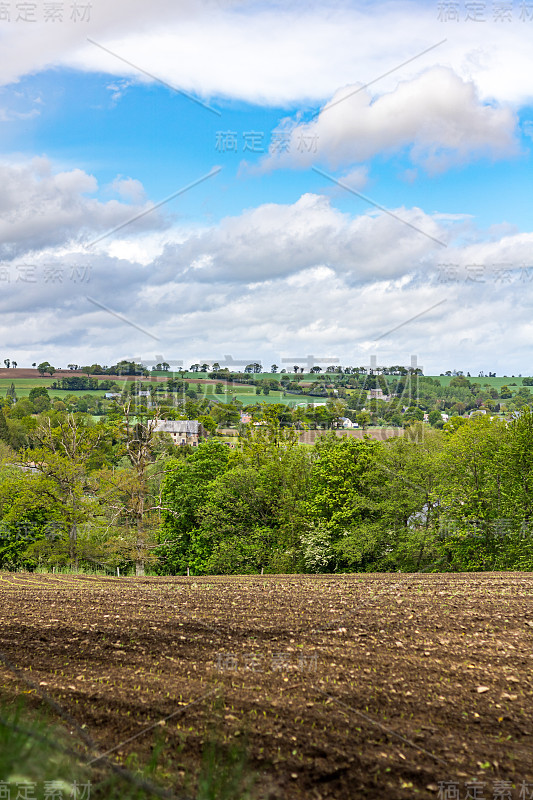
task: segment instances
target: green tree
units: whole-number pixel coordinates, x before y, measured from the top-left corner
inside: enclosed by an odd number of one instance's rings
[[[336,428],[339,426],[341,418],[345,417],[347,408],[347,405],[345,401],[340,399],[329,399],[326,404],[326,408],[331,418],[332,425]]]
[[[428,418],[429,423],[434,427],[437,423],[441,423],[442,419],[440,411],[434,410],[429,413]]]
[[[21,469],[13,457],[7,456],[0,467],[0,568],[7,569],[31,568],[36,560],[31,551],[32,546],[49,544],[64,537],[62,506],[55,494],[53,482],[41,475]]]
[[[23,398],[25,397],[19,399],[15,405],[12,408],[10,412],[10,417],[16,419],[21,419],[28,416],[32,415],[35,411],[33,403],[27,398]]]
[[[35,387],[30,390],[29,397],[30,402],[32,402],[35,412],[38,413],[49,409],[51,405],[51,401],[47,389],[44,387]]]
[[[198,420],[203,426],[207,432],[213,435],[217,429],[217,424],[213,417],[209,415],[199,415]]]
[[[42,396],[50,400],[46,387],[42,386],[39,387],[35,387],[30,390],[29,395],[29,400],[33,402],[36,398]]]
[[[162,521],[159,537],[160,545],[158,551],[161,561],[160,571],[165,574],[185,573],[193,558],[191,550],[191,540],[200,523],[200,515],[207,496],[209,484],[219,475],[226,471],[232,455],[225,444],[215,439],[210,439],[199,444],[196,450],[185,459],[170,459],[165,466],[165,474],[161,488],[161,515]]]
[[[366,411],[362,411],[356,415],[355,419],[358,425],[364,430],[369,426],[370,422],[370,414]]]
[[[92,500],[87,479],[87,474],[91,457],[99,446],[104,434],[103,426],[94,426],[92,421],[86,418],[78,418],[70,414],[53,425],[50,417],[44,419],[32,433],[34,446],[23,454],[23,461],[43,477],[47,484],[49,493],[60,510],[64,528],[68,533],[69,560],[74,566],[78,565],[77,539],[79,527],[87,522],[95,512],[95,504]]]
[[[404,415],[404,422],[423,421],[424,417],[423,411],[418,407],[414,406],[410,406],[406,411]]]
[[[511,422],[505,432],[503,446],[501,452],[501,459],[503,467],[503,485],[501,489],[500,500],[503,517],[513,519],[515,528],[525,525],[528,530],[533,523],[533,412],[530,407],[525,407],[517,418]]]
[[[308,501],[306,507],[309,517],[316,522],[324,521],[330,533],[331,546],[335,553],[337,568],[353,568],[365,570],[379,559],[386,544],[386,537],[380,524],[383,511],[377,489],[385,482],[384,472],[378,469],[377,459],[382,447],[381,443],[368,439],[358,440],[351,437],[327,437],[316,446],[317,457],[313,465]]]
[[[47,361],[45,361],[40,363],[37,368],[39,372],[43,377],[47,373],[52,377],[56,369]]]
[[[504,446],[506,435],[505,423],[498,420],[491,420],[484,415],[472,419],[459,427],[448,439],[442,454],[442,469],[435,493],[442,506],[440,523],[443,533],[443,555],[449,568],[468,569],[494,569],[494,559],[497,554],[497,542],[493,535],[494,528],[505,515],[505,499],[502,491],[504,474]]]
[[[128,460],[131,466],[131,472],[122,475],[123,481],[117,484],[117,489],[122,495],[121,515],[125,520],[129,531],[134,533],[136,550],[135,559],[136,575],[145,575],[145,564],[154,559],[150,558],[152,546],[155,542],[156,528],[154,515],[155,507],[150,498],[149,467],[154,460],[153,453],[156,439],[155,428],[160,415],[157,411],[150,417],[143,417],[133,406],[133,401],[129,400],[123,407],[124,424],[122,428],[124,448]]]
[[[200,523],[193,539],[193,549],[200,555],[195,567],[211,573],[249,573],[264,570],[268,572],[291,572],[302,568],[300,536],[306,529],[304,499],[307,495],[310,475],[310,455],[304,448],[281,444],[278,439],[266,445],[260,458],[253,447],[248,448],[236,465],[217,477],[210,485],[200,516]]]
[[[468,420],[462,417],[456,416],[452,416],[445,424],[443,428],[445,432],[449,434],[453,434],[459,430],[462,426],[467,424]]]
[[[381,501],[383,530],[388,531],[388,551],[380,565],[383,569],[417,570],[437,561],[440,554],[436,543],[440,503],[436,490],[443,467],[441,457],[446,441],[442,432],[427,428],[423,423],[417,423],[419,429],[413,431],[414,435],[394,438],[387,441],[379,453],[378,465],[384,474],[385,482],[377,488]]]
[[[0,407],[0,440],[6,442],[4,443],[9,443],[10,441],[9,431],[5,416],[2,409]]]

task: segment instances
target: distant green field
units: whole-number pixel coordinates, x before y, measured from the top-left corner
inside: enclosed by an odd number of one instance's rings
[[[62,399],[70,394],[81,395],[86,394],[98,396],[102,396],[106,393],[102,390],[84,390],[80,392],[74,392],[50,388],[52,381],[49,376],[44,378],[24,379],[16,379],[0,378],[0,396],[5,398],[8,388],[14,383],[17,397],[28,397],[32,388],[41,387],[46,387],[50,397],[55,397]]]
[[[257,403],[282,403],[292,406],[302,403],[319,403],[326,402],[326,398],[315,397],[308,395],[293,395],[289,394],[284,397],[282,392],[273,390],[267,395],[257,395],[253,386],[235,383],[226,385],[222,394],[215,394],[215,382],[200,384],[199,397],[206,396],[224,402],[229,402],[232,397],[237,397],[245,406]],[[46,387],[50,396],[62,399],[71,394],[80,395],[88,394],[101,397],[105,394],[105,390],[84,390],[77,392],[50,388],[52,383],[60,377],[55,378],[37,376],[33,378],[0,378],[0,397],[5,397],[7,389],[14,383],[18,397],[27,397],[31,389],[37,387]],[[521,377],[505,376],[490,378],[471,376],[468,380],[482,385],[487,384],[499,390],[504,385],[510,386],[511,391],[516,392],[523,384]],[[183,376],[189,384],[189,388],[196,391],[196,383],[207,379],[207,373],[186,372]],[[297,376],[304,382],[324,381],[326,374]],[[263,373],[252,376],[256,379],[275,379],[279,381],[281,377],[280,373]],[[436,378],[442,386],[448,386],[453,376],[423,376]],[[158,372],[151,375],[163,377],[172,377],[173,373]],[[397,376],[384,376],[388,383],[397,379]],[[328,373],[327,377],[334,383],[336,376]],[[93,376],[101,380],[109,380],[108,376]],[[141,378],[142,383],[149,383],[149,378]],[[179,373],[174,373],[175,377],[180,378]]]
[[[510,386],[511,388],[516,390],[523,385],[521,377],[514,377],[510,376],[504,377],[497,377],[493,378],[472,376],[473,377],[467,378],[471,383],[477,383],[483,385],[488,384],[492,387],[499,389],[504,385]],[[441,386],[448,386],[453,376],[438,376],[430,376],[439,380]],[[512,387],[512,384],[516,384],[516,387]]]
[[[231,401],[232,397],[236,397],[245,406],[254,404],[259,402],[269,404],[278,403],[282,403],[289,406],[293,406],[300,403],[326,402],[326,398],[313,397],[306,395],[291,395],[283,396],[283,392],[271,390],[268,395],[261,394],[257,395],[255,390],[251,391],[249,386],[237,386],[232,386],[230,390],[219,395],[214,395],[214,398],[224,403]],[[206,391],[203,396],[213,397],[213,391]],[[211,387],[206,388],[211,389]]]
[[[258,402],[270,404],[275,403],[280,403],[292,407],[300,403],[325,403],[327,398],[321,398],[304,395],[288,395],[284,397],[282,393],[280,392],[271,391],[268,396],[262,395],[247,395],[239,396],[239,400],[245,405],[251,405]]]
[[[200,372],[190,372],[186,371],[182,373],[178,372],[172,372],[154,371],[149,374],[158,377],[173,377],[178,379],[182,377],[186,380],[212,380],[208,377],[209,372],[204,373]],[[254,379],[275,379],[279,381],[284,376],[279,373],[269,373],[259,373],[251,375]],[[321,376],[302,374],[297,376],[303,380],[309,379],[313,380],[320,379]],[[292,371],[288,373],[288,375],[293,375]]]
[[[0,378],[0,391],[4,392],[14,383],[18,393],[19,388],[22,395],[22,390],[30,391],[30,389],[43,386],[48,387],[53,382],[48,375],[46,378],[22,379]]]
[[[215,383],[212,384],[201,384],[201,390],[198,397],[206,396],[224,402],[229,402],[234,396],[245,405],[251,405],[258,402],[269,403],[283,403],[291,407],[299,403],[326,402],[322,398],[312,397],[305,395],[288,395],[284,398],[282,392],[273,390],[267,395],[257,395],[253,386],[234,384],[221,394],[215,394]],[[75,391],[54,389],[50,388],[54,380],[47,376],[43,378],[20,379],[0,378],[0,397],[5,397],[8,389],[13,382],[18,397],[27,397],[33,387],[46,387],[51,398],[55,397],[62,399],[70,395],[79,396],[87,394],[101,397],[105,395],[105,390],[87,390]],[[196,391],[196,382],[192,379],[188,387]],[[192,377],[198,379],[198,374],[191,373]]]
[[[522,386],[522,378],[509,375],[492,378],[486,377],[478,377],[476,374],[467,379],[473,382],[490,385],[499,388],[503,385],[509,385],[509,382],[515,382],[518,386]],[[336,379],[336,374],[332,373],[327,373],[313,374],[305,373],[297,376],[299,381],[306,382],[310,382],[323,381],[327,379],[334,383]],[[208,373],[201,373],[187,372],[183,374],[184,380],[204,380],[208,379]],[[279,373],[261,373],[251,376],[255,379],[274,379],[279,381],[283,376]],[[435,375],[422,377],[430,377],[438,379],[442,386],[447,386],[451,380],[453,376]],[[157,372],[152,374],[157,376],[166,377],[181,377],[178,373]],[[401,376],[387,376],[384,378],[389,382],[396,380]],[[294,377],[292,371],[288,371],[286,375]],[[249,387],[243,386],[244,391],[249,391]]]

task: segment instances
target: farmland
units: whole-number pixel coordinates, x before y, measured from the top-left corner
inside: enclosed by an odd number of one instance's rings
[[[98,381],[115,380],[120,388],[124,389],[133,381],[140,382],[145,389],[153,382],[160,384],[162,393],[169,378],[183,379],[187,387],[196,391],[198,399],[207,399],[213,402],[229,402],[234,398],[244,406],[279,403],[292,408],[299,404],[325,403],[328,398],[315,395],[293,393],[272,387],[268,395],[256,393],[256,386],[234,381],[216,380],[207,378],[206,373],[185,371],[177,372],[152,371],[149,377],[93,375]],[[68,370],[58,370],[52,377],[48,375],[40,376],[36,369],[0,369],[0,398],[5,396],[10,386],[14,385],[18,397],[28,397],[31,390],[37,387],[46,387],[51,397],[62,400],[72,396],[72,390],[50,388],[53,383],[64,377],[71,377],[76,374]],[[515,396],[524,383],[522,377],[471,377],[471,382],[495,389],[500,392],[503,386],[507,386],[511,395]],[[330,385],[341,385],[349,380],[349,376],[323,373],[298,375],[298,381],[303,393],[317,383],[331,382]],[[280,382],[283,377],[291,379],[291,374],[286,375],[267,373],[260,373],[251,376],[259,388],[263,382]],[[88,389],[78,393],[102,399],[105,393],[104,389]],[[452,376],[433,376],[442,387],[449,387]],[[347,388],[344,393],[347,398],[358,394],[358,390]],[[388,385],[398,380],[398,376],[383,376]],[[222,393],[216,394],[215,387],[218,382],[222,387]]]
[[[477,574],[386,574],[307,576],[116,578],[22,573],[0,574],[1,631],[0,651],[21,670],[32,686],[0,663],[0,692],[9,698],[23,692],[32,706],[42,705],[37,693],[46,691],[120,763],[132,752],[147,761],[154,741],[152,730],[125,744],[126,740],[175,712],[179,712],[157,728],[163,744],[167,786],[179,794],[185,776],[197,772],[203,745],[214,729],[223,747],[238,745],[248,752],[250,770],[256,775],[255,796],[263,798],[436,798],[440,781],[464,784],[482,781],[488,798],[499,781],[509,781],[509,797],[518,798],[523,781],[533,789],[532,743],[533,575],[509,572]]]

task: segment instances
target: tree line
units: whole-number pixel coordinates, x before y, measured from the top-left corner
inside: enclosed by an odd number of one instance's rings
[[[284,425],[273,406],[264,406],[261,424],[246,426],[235,450],[213,436],[195,448],[175,447],[167,434],[156,433],[158,412],[140,413],[130,399],[113,415],[96,421],[88,414],[49,410],[36,417],[26,445],[16,451],[10,444],[5,416],[0,412],[0,567],[5,569],[67,567],[162,574],[303,573],[358,571],[461,571],[533,568],[533,414],[527,406],[510,422],[485,416],[470,418],[454,417],[439,430],[414,421],[403,436],[383,442],[324,433],[312,447],[300,445],[295,425]]]

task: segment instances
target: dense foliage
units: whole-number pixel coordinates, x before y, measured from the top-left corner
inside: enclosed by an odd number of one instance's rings
[[[299,571],[448,570],[533,569],[532,509],[533,491],[533,416],[528,409],[509,426],[482,416],[440,432],[418,424],[409,431],[412,435],[383,442],[326,436],[311,449],[300,447],[271,420],[267,426],[248,433],[241,452],[224,453],[224,446],[212,440],[185,460],[167,460],[162,488],[163,521],[160,533],[161,572],[227,573]]]
[[[351,374],[352,395],[343,384],[325,407],[288,409],[283,403],[248,407],[248,421],[241,421],[239,402],[216,402],[198,395],[175,377],[141,396],[134,382],[97,417],[83,409],[83,396],[62,403],[51,398],[44,387],[32,389],[28,398],[11,392],[0,409],[0,569],[73,566],[179,574],[290,572],[533,569],[533,416],[524,387],[514,397],[520,408],[506,419],[485,414],[465,418],[458,397],[480,409],[489,402],[466,377],[456,376],[449,388],[412,374],[393,376],[387,390],[397,394],[378,411],[366,399],[369,375]],[[402,409],[405,436],[385,441],[337,436],[335,431],[325,432],[312,447],[299,444],[298,431],[305,427],[335,425],[349,407],[367,403],[367,418],[359,417],[362,428],[378,413],[393,420],[416,379],[418,399]],[[219,425],[238,425],[240,437],[234,450],[214,434],[196,448],[176,448],[168,435],[154,432],[156,419],[197,418],[212,435]],[[420,421],[431,398],[442,406],[453,399],[458,413],[445,423],[439,410],[425,422]],[[369,376],[377,389],[384,376]],[[182,390],[179,402],[170,392]]]

